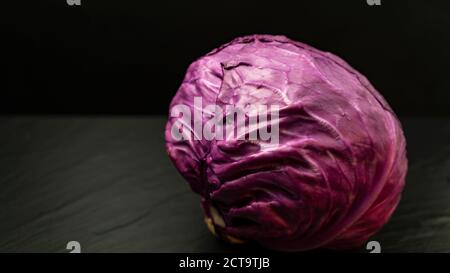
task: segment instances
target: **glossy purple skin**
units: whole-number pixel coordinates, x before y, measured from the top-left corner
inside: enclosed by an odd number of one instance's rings
[[[264,103],[276,103],[280,105],[280,143],[277,149],[266,149],[259,143],[235,140],[219,141],[174,141],[169,130],[176,118],[169,118],[165,132],[167,152],[174,164],[196,193],[202,195],[202,204],[207,217],[211,217],[209,207],[214,206],[223,218],[226,227],[214,226],[220,236],[229,235],[246,240],[254,241],[270,249],[289,251],[307,250],[321,247],[339,249],[346,249],[360,246],[387,222],[399,202],[407,169],[405,139],[399,122],[390,107],[364,76],[359,73],[337,56],[289,39],[283,36],[253,35],[235,39],[192,63],[171,105],[184,104],[192,106],[194,96],[202,96],[204,104],[219,103],[232,103],[221,98],[240,97],[249,95],[241,92],[242,88],[253,88],[256,93],[263,85],[265,93],[269,90],[271,95],[262,99],[246,96],[245,101]]]

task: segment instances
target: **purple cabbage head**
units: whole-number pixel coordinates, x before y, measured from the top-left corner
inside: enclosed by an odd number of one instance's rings
[[[176,138],[173,133],[175,127],[184,135],[194,135],[194,122],[204,126],[214,114],[205,115],[193,122],[179,122],[181,117],[171,114],[166,127],[166,149],[176,168],[189,183],[193,191],[200,195],[207,225],[215,235],[232,242],[253,241],[273,250],[295,251],[319,248],[347,249],[360,246],[387,222],[399,202],[407,169],[405,139],[399,122],[391,108],[365,77],[336,56],[282,36],[253,35],[239,38],[214,50],[191,64],[181,85],[171,103],[171,109],[177,105],[184,105],[187,110],[196,111],[193,98],[201,96],[203,104],[246,106],[253,104],[275,104],[279,106],[278,118],[274,120],[278,127],[278,145],[271,145],[265,140],[247,140],[233,135],[218,139]]]

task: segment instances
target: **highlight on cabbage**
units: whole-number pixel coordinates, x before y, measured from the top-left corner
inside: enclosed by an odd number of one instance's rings
[[[166,149],[174,165],[191,186],[192,190],[200,195],[206,223],[211,231],[222,239],[232,242],[252,241],[270,249],[286,251],[297,251],[318,248],[346,249],[360,246],[386,223],[399,203],[407,170],[406,145],[401,126],[392,109],[366,78],[337,56],[282,36],[253,35],[238,38],[212,51],[191,64],[181,85],[171,103],[170,108],[180,105],[192,113],[202,111],[198,120],[182,118],[172,112],[166,126]],[[195,135],[194,126],[205,124],[213,118],[220,123],[225,117],[215,117],[217,113],[194,107],[194,98],[202,98],[204,105],[234,106],[244,108],[250,105],[279,105],[278,117],[270,120],[269,127],[278,126],[278,145],[268,145],[267,140],[248,140],[229,133],[223,139],[185,138],[180,140],[173,135],[174,128],[184,135]],[[246,120],[252,117],[246,112]]]

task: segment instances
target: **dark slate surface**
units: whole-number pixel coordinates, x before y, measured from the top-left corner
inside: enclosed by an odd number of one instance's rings
[[[264,251],[256,246],[236,247],[220,242],[211,236],[204,225],[198,198],[189,188],[171,164],[165,153],[163,134],[165,118],[133,117],[4,117],[0,118],[0,252],[68,252],[65,248],[68,241],[80,241],[83,252],[205,252]],[[381,242],[382,252],[450,252],[450,118],[402,118],[407,139],[410,164],[407,184],[401,204],[391,220],[373,239]]]

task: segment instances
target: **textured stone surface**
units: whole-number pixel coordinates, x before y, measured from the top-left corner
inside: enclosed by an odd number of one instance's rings
[[[79,240],[83,252],[260,252],[265,250],[253,245],[243,245],[235,246],[223,243],[211,236],[204,222],[198,198],[191,190],[169,161],[164,149],[164,125],[167,118],[68,118],[18,117],[0,119],[0,204],[2,209],[0,215],[0,252],[68,252],[65,248],[68,241]],[[450,136],[450,119],[426,118],[403,118],[402,122],[408,143],[408,155],[410,167],[402,200],[392,218],[376,236],[369,240],[379,240],[383,252],[450,252]],[[355,250],[365,252],[364,248]]]

